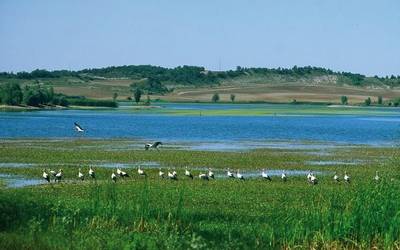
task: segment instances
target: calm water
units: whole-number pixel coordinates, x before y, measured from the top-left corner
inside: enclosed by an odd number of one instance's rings
[[[400,138],[400,116],[342,116],[338,115],[320,116],[186,116],[162,115],[130,112],[126,111],[127,107],[123,107],[116,111],[84,111],[76,110],[54,111],[16,112],[0,112],[0,138],[74,138],[81,137],[73,129],[73,123],[76,121],[88,131],[82,136],[92,138],[132,138],[137,139],[203,143],[208,142],[221,142],[233,145],[237,142],[246,143],[260,141],[313,141],[327,143],[340,143],[386,145],[393,145],[398,143]],[[167,108],[176,109],[207,109],[224,108],[223,105],[198,105],[194,104],[184,105],[173,105],[169,104]],[[227,109],[242,107],[248,108],[257,107],[263,107],[254,103],[253,105],[225,105]]]

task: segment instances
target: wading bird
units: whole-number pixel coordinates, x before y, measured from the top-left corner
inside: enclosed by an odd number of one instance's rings
[[[374,178],[374,179],[377,183],[380,179],[379,174],[378,176],[378,172],[377,170]]]
[[[137,171],[140,176],[147,176],[143,169],[142,170],[140,166],[139,166]]]
[[[82,182],[84,179],[84,175],[81,171],[81,168],[79,168],[78,173],[78,177]]]
[[[56,179],[56,181],[60,182],[62,179],[63,175],[63,171],[61,168],[58,173],[57,173],[55,177]]]
[[[89,173],[88,171],[90,177],[93,179],[95,179],[95,172],[91,166],[89,169]]]
[[[206,180],[208,181],[209,179],[209,175],[208,175],[204,173],[200,173],[199,175],[199,179]]]
[[[346,174],[348,173],[345,171],[344,180],[346,183],[350,183],[350,176]]]
[[[185,172],[185,176],[189,177],[189,178],[193,179],[193,175],[192,174],[188,169],[186,166]]]
[[[76,122],[74,122],[75,130],[78,132],[84,132],[84,129]]]
[[[43,169],[43,174],[42,175],[43,179],[44,179],[48,182],[50,182],[50,177],[48,173],[47,173],[45,169]]]
[[[117,177],[115,173],[114,174],[114,170],[111,175],[111,179],[115,184],[117,180]]]
[[[227,174],[228,178],[235,178],[234,173],[230,171],[229,167],[227,170]]]
[[[129,177],[129,174],[127,172],[123,171],[119,168],[117,168],[116,172],[118,173],[116,174],[123,178],[128,177]]]
[[[215,178],[214,173],[210,167],[208,170],[208,177],[214,179]]]
[[[145,150],[150,150],[148,149],[154,148],[158,150],[158,148],[161,144],[162,146],[162,142],[158,141],[152,144],[149,143],[145,144]]]
[[[175,171],[172,172],[172,174],[169,170],[168,173],[168,178],[172,180],[177,180],[177,175]]]
[[[287,180],[287,176],[285,170],[284,170],[281,175],[281,177],[282,181],[286,182]]]
[[[340,182],[339,176],[338,176],[336,172],[335,171],[333,178],[334,181],[336,182]]]
[[[311,171],[309,171],[308,175],[307,173],[307,178],[308,182],[311,182],[312,175],[313,175]]]
[[[271,181],[272,179],[271,178],[265,170],[266,169],[263,169],[261,175],[261,176],[263,179]]]
[[[245,180],[244,176],[241,174],[240,173],[239,169],[238,169],[236,174],[236,178],[240,180]]]
[[[318,184],[318,181],[315,175],[312,173],[310,178],[310,182],[313,186],[314,185]]]
[[[53,177],[55,182],[55,178],[57,173],[55,170],[50,170],[49,172]]]
[[[159,177],[164,178],[165,174],[160,167],[159,172]]]

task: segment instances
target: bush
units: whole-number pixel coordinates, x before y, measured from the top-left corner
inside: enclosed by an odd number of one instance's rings
[[[219,95],[220,94],[216,93],[212,96],[212,102],[218,102],[220,99]]]
[[[341,104],[343,105],[347,105],[348,104],[348,100],[347,96],[341,96]]]
[[[368,106],[370,106],[372,101],[371,102],[371,98],[369,96],[365,101],[365,105]]]
[[[98,100],[82,98],[83,99],[76,99],[72,98],[74,99],[65,99],[69,105],[81,106],[85,106],[104,107],[111,107],[113,108],[118,107],[118,103],[114,101],[110,100]],[[62,105],[61,102],[60,105]],[[61,99],[60,102],[62,101]]]
[[[382,96],[378,96],[378,104],[381,105],[383,104],[383,100]]]
[[[21,104],[23,98],[23,94],[20,85],[16,83],[7,83],[0,87],[0,94],[2,102],[8,105],[17,105]]]

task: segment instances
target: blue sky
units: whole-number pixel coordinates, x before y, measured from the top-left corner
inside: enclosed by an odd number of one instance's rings
[[[80,1],[76,0],[52,1],[0,0],[0,71],[30,71],[37,68],[53,69],[76,69],[135,64],[149,64],[170,67],[181,65],[200,65],[210,69],[232,69],[238,65],[246,67],[286,67],[311,65],[326,67],[334,70],[356,72],[368,75],[400,75],[400,1],[396,0],[326,0],[236,1],[232,0],[196,1],[189,0],[97,1]]]

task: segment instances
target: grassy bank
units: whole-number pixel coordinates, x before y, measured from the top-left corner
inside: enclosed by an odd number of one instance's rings
[[[316,150],[288,150],[264,149],[247,152],[211,152],[164,149],[159,152],[155,151],[133,150],[128,147],[132,142],[128,141],[86,140],[55,141],[45,140],[10,140],[0,142],[0,162],[45,164],[26,167],[0,167],[0,173],[12,173],[27,176],[40,176],[43,167],[58,169],[62,163],[67,180],[63,183],[13,189],[0,189],[0,249],[65,249],[69,248],[100,249],[193,249],[217,249],[324,248],[398,248],[400,243],[400,182],[398,150],[394,148],[353,148],[331,149],[328,154],[310,154]],[[304,176],[292,177],[285,183],[275,177],[271,183],[258,179],[244,181],[221,179],[206,181],[185,179],[182,173],[184,166],[197,167],[213,167],[216,172],[222,172],[226,167],[252,170],[267,167],[271,169],[310,169],[326,171],[339,171],[341,177],[345,169],[351,174],[352,184],[333,183],[330,174],[318,176],[321,183],[313,187],[306,183]],[[131,178],[113,183],[108,180],[112,169],[99,167],[101,162],[128,163],[148,161],[157,162],[164,168],[173,167],[177,169],[180,177],[178,181],[160,180],[157,176],[158,169],[146,169],[149,178],[138,177],[134,169],[125,169],[131,174]],[[98,181],[87,180],[80,182],[75,178],[79,165],[86,174],[89,164],[95,166]],[[348,161],[357,159],[362,160],[358,165],[341,165],[311,166],[308,161]],[[381,181],[375,183],[372,179],[376,170],[380,170]],[[112,149],[122,145],[129,148]]]

